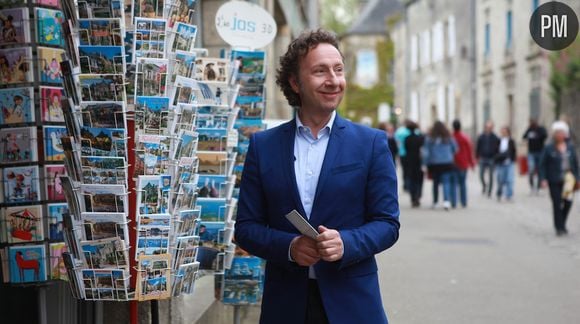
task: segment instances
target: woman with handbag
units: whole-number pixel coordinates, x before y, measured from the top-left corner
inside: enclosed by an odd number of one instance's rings
[[[569,133],[569,127],[564,121],[555,121],[551,127],[552,133],[552,142],[544,148],[540,160],[539,177],[543,188],[548,187],[550,192],[550,197],[552,201],[553,209],[554,224],[557,236],[561,236],[567,234],[566,221],[571,208],[572,202],[573,191],[578,189],[580,178],[578,167],[578,161],[574,147],[568,139]]]
[[[515,143],[511,136],[510,130],[506,125],[500,129],[500,139],[498,149],[495,158],[498,185],[496,195],[499,202],[504,194],[504,187],[505,189],[505,198],[509,201],[511,201],[513,196],[513,190],[515,175],[515,168],[514,166],[516,158],[516,152]]]

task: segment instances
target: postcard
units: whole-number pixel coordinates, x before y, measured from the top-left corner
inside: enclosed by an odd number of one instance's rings
[[[178,296],[181,294],[192,294],[194,289],[195,283],[200,266],[200,262],[191,262],[193,263],[183,264],[179,265],[177,273],[174,278],[172,289],[173,289],[172,296]]]
[[[174,176],[175,181],[173,181],[172,190],[174,192],[179,192],[179,188],[182,183],[193,183],[197,181],[197,167],[198,161],[196,157],[192,158],[181,158],[178,165],[175,169]]]
[[[228,129],[229,122],[229,116],[225,114],[198,114],[195,124],[197,128],[223,128]]]
[[[238,77],[245,75],[265,75],[265,51],[249,51],[233,50],[231,53],[232,60],[238,61]]]
[[[225,271],[222,302],[226,304],[240,305],[255,304],[260,302],[263,289],[263,261],[256,257],[237,257],[233,259],[231,269]]]
[[[138,227],[147,226],[166,227],[170,227],[171,223],[171,215],[167,214],[147,215],[140,215],[142,214],[138,215]]]
[[[213,243],[212,246],[207,246],[203,245],[198,247],[197,254],[197,260],[200,264],[200,270],[217,270],[217,262],[218,254],[220,253],[220,249],[213,247]]]
[[[194,16],[195,9],[197,0],[181,0],[179,1],[173,1],[170,5],[167,16],[169,20],[168,27],[171,28],[178,22],[187,23],[192,23]]]
[[[90,74],[123,74],[125,67],[124,50],[123,46],[86,46],[82,45],[78,47],[79,53],[79,58],[81,73]]]
[[[224,175],[199,175],[197,186],[198,188],[198,198],[228,198],[228,193],[232,190],[228,188],[233,186],[232,179],[230,179]]]
[[[7,243],[24,243],[44,240],[44,236],[42,206],[38,205],[34,205],[28,206],[7,207],[2,210],[2,221],[5,225]]]
[[[81,74],[79,78],[81,90],[81,101],[123,101],[125,97],[124,84],[124,75],[112,75],[90,74]]]
[[[124,243],[124,241],[119,238],[109,238],[93,241],[82,241],[80,245],[84,255],[87,266],[92,269],[123,268],[128,268],[129,262],[128,264],[127,252]]]
[[[62,54],[64,54],[64,50],[60,49],[51,48],[45,47],[38,47],[38,51],[39,73],[40,74],[39,78],[40,82],[53,85],[63,85],[63,73],[61,70]]]
[[[200,242],[199,236],[183,236],[176,239],[176,251],[174,260],[174,264],[173,268],[176,269],[180,265],[195,262],[196,258],[196,252]]]
[[[125,184],[127,181],[127,165],[125,159],[121,157],[87,156],[81,157],[82,175],[83,183],[92,184]]]
[[[42,4],[40,5],[46,6],[58,8],[60,9],[60,5],[58,0],[33,0],[33,3]]]
[[[157,96],[153,97],[137,96],[135,103],[135,123],[138,130],[141,130],[146,133],[159,134],[167,130],[168,125],[169,105],[169,98],[159,97]]]
[[[148,255],[157,255],[161,254],[168,253],[169,249],[169,239],[167,238],[151,236],[153,237],[146,237],[148,236],[143,237],[139,236],[137,239],[137,246],[136,250],[137,256]]]
[[[61,11],[57,10],[48,9],[42,8],[36,8],[35,12],[37,27],[37,43],[41,45],[47,45],[63,47],[64,45],[64,39],[62,34],[61,25],[63,19],[63,15]]]
[[[44,165],[46,194],[47,194],[47,200],[56,202],[59,201],[66,201],[61,181],[60,176],[66,176],[65,168],[64,165]]]
[[[181,130],[179,134],[177,146],[174,153],[174,159],[179,159],[183,157],[193,157],[197,150],[198,142],[198,135],[196,132]]]
[[[157,58],[161,59],[165,58],[166,23],[167,25],[166,19],[155,19],[135,17],[134,48],[134,55],[135,59],[142,58]]]
[[[188,24],[182,22],[178,22],[173,28],[171,35],[170,48],[172,52],[180,51],[191,52],[195,47],[195,43],[197,32],[197,26]]]
[[[40,200],[39,179],[39,171],[38,166],[21,166],[17,167],[7,167],[2,170],[3,174],[4,196],[4,203],[29,202],[35,202]]]
[[[4,85],[12,85],[32,82],[34,81],[33,72],[33,66],[32,47],[24,47],[18,48],[0,49],[0,83]]]
[[[170,176],[139,176],[138,181],[138,199],[137,203],[138,209],[140,215],[155,214],[162,214],[168,212],[169,194],[169,190],[171,182]]]
[[[138,136],[138,140],[136,146],[135,175],[149,175],[162,174],[167,172],[169,165],[169,157],[172,139],[172,137],[160,135],[148,135],[142,134]]]
[[[138,276],[136,286],[136,298],[140,301],[155,299],[162,299],[170,297],[171,291],[171,284],[170,277],[171,275],[170,254],[162,254],[160,255],[153,255],[149,256],[145,255],[140,255],[138,259]]]
[[[119,237],[120,239],[124,240],[128,247],[129,238],[128,235],[128,229],[126,215],[123,213],[81,213],[82,222],[84,229],[84,233],[86,240],[96,240]]]
[[[39,91],[40,95],[41,117],[43,122],[64,122],[64,116],[61,99],[66,98],[64,94],[64,89],[59,87],[51,87],[41,86]]]
[[[229,61],[226,59],[203,57],[197,59],[195,65],[196,68],[195,79],[199,81],[210,82],[229,83]]]
[[[253,85],[251,86],[244,86],[240,87],[236,103],[244,104],[256,102],[260,102],[264,101],[264,85]]]
[[[227,175],[228,166],[228,157],[227,152],[198,152],[197,156],[199,160],[199,168],[198,172],[201,174]]]
[[[79,34],[80,45],[107,46],[123,46],[122,30],[118,19],[80,19],[78,32]]]
[[[27,8],[13,8],[9,9],[4,9],[0,10],[0,20],[2,24],[2,33],[0,33],[0,45],[15,44],[23,44],[31,42],[29,20],[29,12]]]
[[[174,207],[174,212],[178,212],[184,210],[190,210],[194,208],[196,203],[196,191],[197,187],[196,183],[182,183],[179,190]]]
[[[246,103],[240,103],[245,101],[244,97],[238,97],[237,102],[240,108],[239,115],[239,119],[263,119],[265,111],[265,104],[263,101],[255,102],[251,101]]]
[[[126,128],[125,121],[125,111],[123,102],[84,102],[80,104],[80,108],[82,119],[82,125],[84,126],[96,128]]]
[[[124,18],[121,0],[86,0],[78,3],[78,12],[79,18]]]
[[[20,88],[0,89],[0,108],[2,111],[0,117],[0,124],[5,125],[23,123],[30,123],[35,121],[34,104],[34,88],[30,87],[25,88]]]
[[[183,210],[178,213],[178,218],[175,222],[175,231],[176,235],[182,235],[186,236],[199,234],[197,232],[201,213],[201,209],[197,208],[193,210]]]
[[[46,254],[44,245],[27,245],[25,246],[12,246],[8,247],[8,256],[10,261],[10,283],[20,283],[44,281],[47,281],[46,264]]]
[[[67,246],[63,241],[58,243],[49,243],[50,259],[50,279],[55,280],[61,280],[68,281],[67,269],[66,269],[62,255],[65,252],[67,252]]]
[[[105,269],[83,269],[81,272],[85,295],[87,300],[128,300],[129,277],[125,270]]]
[[[69,213],[68,203],[51,203],[47,204],[47,208],[49,228],[49,239],[56,241],[64,241],[64,235],[63,231],[64,227],[63,220],[63,214]]]
[[[165,94],[167,83],[168,60],[162,59],[151,59],[141,58],[137,60],[136,87],[135,96],[156,96],[163,97]]]
[[[65,156],[63,146],[61,141],[61,137],[67,136],[67,132],[66,127],[62,126],[43,126],[44,144],[45,161],[63,161]]]
[[[60,66],[63,77],[63,84],[65,91],[66,96],[71,99],[73,104],[78,105],[80,101],[79,94],[76,82],[73,75],[73,68],[72,64],[70,60],[65,61],[61,62]],[[64,107],[63,110],[64,112]]]
[[[200,151],[227,151],[227,129],[207,128],[199,128],[195,130],[198,134],[198,145],[197,149]]]
[[[84,198],[86,212],[119,212],[123,213],[127,212],[126,196],[127,194],[125,185],[109,185],[87,184],[81,184],[80,191]]]
[[[195,64],[197,57],[195,53],[180,51],[175,51],[175,53],[171,54],[172,59],[170,65],[171,77],[171,81],[174,82],[177,75],[187,78],[193,78],[195,74]]]
[[[121,157],[125,157],[126,153],[126,130],[118,128],[105,128],[83,127],[81,129],[81,156],[98,156]]]
[[[174,118],[174,122],[172,126],[172,133],[176,133],[178,134],[181,130],[185,130],[192,131],[195,129],[197,121],[196,122],[197,116],[197,107],[193,105],[189,104],[178,104],[174,110],[175,117]]]
[[[207,222],[224,221],[225,216],[226,212],[226,198],[198,198],[195,205],[201,207],[201,213],[200,217],[203,222]]]

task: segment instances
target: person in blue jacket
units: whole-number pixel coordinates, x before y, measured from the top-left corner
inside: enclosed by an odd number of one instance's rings
[[[304,32],[288,46],[288,50],[280,59],[277,80],[290,105],[296,108],[296,118],[278,127],[251,136],[242,176],[235,232],[236,241],[243,249],[266,260],[265,282],[260,323],[284,324],[311,323],[388,323],[380,293],[375,255],[393,245],[399,237],[399,211],[396,174],[385,132],[352,123],[340,117],[336,112],[346,87],[343,58],[335,35],[323,30]],[[319,232],[316,240],[302,235],[284,216],[295,209]]]

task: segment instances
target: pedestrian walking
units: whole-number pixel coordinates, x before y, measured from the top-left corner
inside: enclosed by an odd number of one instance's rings
[[[410,136],[410,131],[408,125],[411,121],[407,119],[395,132],[394,136],[397,143],[398,149],[399,159],[401,164],[403,177],[403,187],[404,191],[409,192],[409,184],[407,168],[406,157],[406,150],[405,143],[406,137]]]
[[[475,165],[475,160],[473,154],[473,147],[468,135],[461,131],[461,122],[457,119],[452,122],[453,132],[453,136],[457,144],[458,148],[454,158],[456,170],[455,173],[455,188],[458,189],[460,202],[462,207],[467,207],[467,191],[466,182],[467,172],[469,168],[473,169]]]
[[[423,148],[423,152],[424,162],[433,181],[433,207],[436,207],[438,202],[439,186],[441,184],[443,188],[443,206],[446,211],[451,207],[455,208],[456,202],[455,192],[453,189],[453,175],[455,171],[454,156],[457,150],[457,145],[446,126],[441,122],[437,120],[434,124],[425,140],[425,144]]]
[[[399,211],[396,175],[385,133],[349,121],[340,117],[336,110],[342,99],[346,86],[343,57],[335,35],[321,29],[302,33],[289,44],[287,52],[281,57],[276,79],[290,105],[296,108],[296,118],[279,126],[251,136],[242,176],[235,230],[236,242],[245,250],[266,260],[264,291],[262,302],[260,323],[296,324],[355,323],[362,320],[369,323],[386,324],[387,320],[380,293],[375,255],[392,246],[399,237]],[[319,234],[314,237],[303,235],[284,217],[295,209]]]
[[[578,190],[580,182],[580,178],[578,162],[575,149],[571,141],[567,140],[569,136],[569,127],[564,121],[557,121],[552,124],[551,131],[552,135],[551,142],[544,149],[540,157],[539,172],[542,187],[548,187],[552,203],[554,224],[557,236],[561,236],[567,234],[566,221],[572,205],[572,196],[574,190]]]
[[[411,206],[415,208],[420,206],[420,200],[422,196],[422,192],[424,177],[424,173],[422,169],[422,165],[421,149],[424,144],[424,136],[418,131],[418,125],[412,121],[408,125],[411,134],[405,138],[406,158],[409,186],[409,192],[411,199]]]
[[[496,192],[497,201],[501,201],[502,195],[509,201],[511,201],[513,197],[513,189],[515,177],[515,169],[516,153],[515,142],[511,137],[511,133],[509,127],[505,126],[500,129],[500,136],[498,150],[495,159],[498,186]]]
[[[398,146],[397,142],[395,138],[395,131],[394,126],[390,123],[383,122],[378,125],[378,129],[382,130],[387,134],[389,149],[390,149],[393,161],[396,167],[397,162],[396,164],[398,153]]]
[[[494,126],[492,121],[487,121],[484,128],[484,132],[478,137],[476,147],[476,159],[478,160],[480,181],[482,185],[482,193],[491,197],[493,186],[495,163],[494,159],[498,149],[499,139],[493,131]],[[486,172],[487,174],[488,181],[486,183]]]
[[[543,126],[539,125],[536,119],[530,119],[529,125],[522,138],[527,141],[528,147],[527,161],[528,165],[528,175],[531,193],[536,194],[539,192],[540,184],[538,171],[540,158],[548,135],[546,130]]]

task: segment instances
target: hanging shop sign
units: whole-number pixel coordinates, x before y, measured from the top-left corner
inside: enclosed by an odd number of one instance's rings
[[[230,1],[221,6],[216,13],[215,24],[219,35],[224,41],[233,47],[240,47],[252,49],[262,48],[269,44],[274,38],[277,32],[277,27],[273,18],[268,12],[258,5],[247,2],[239,1]]]

